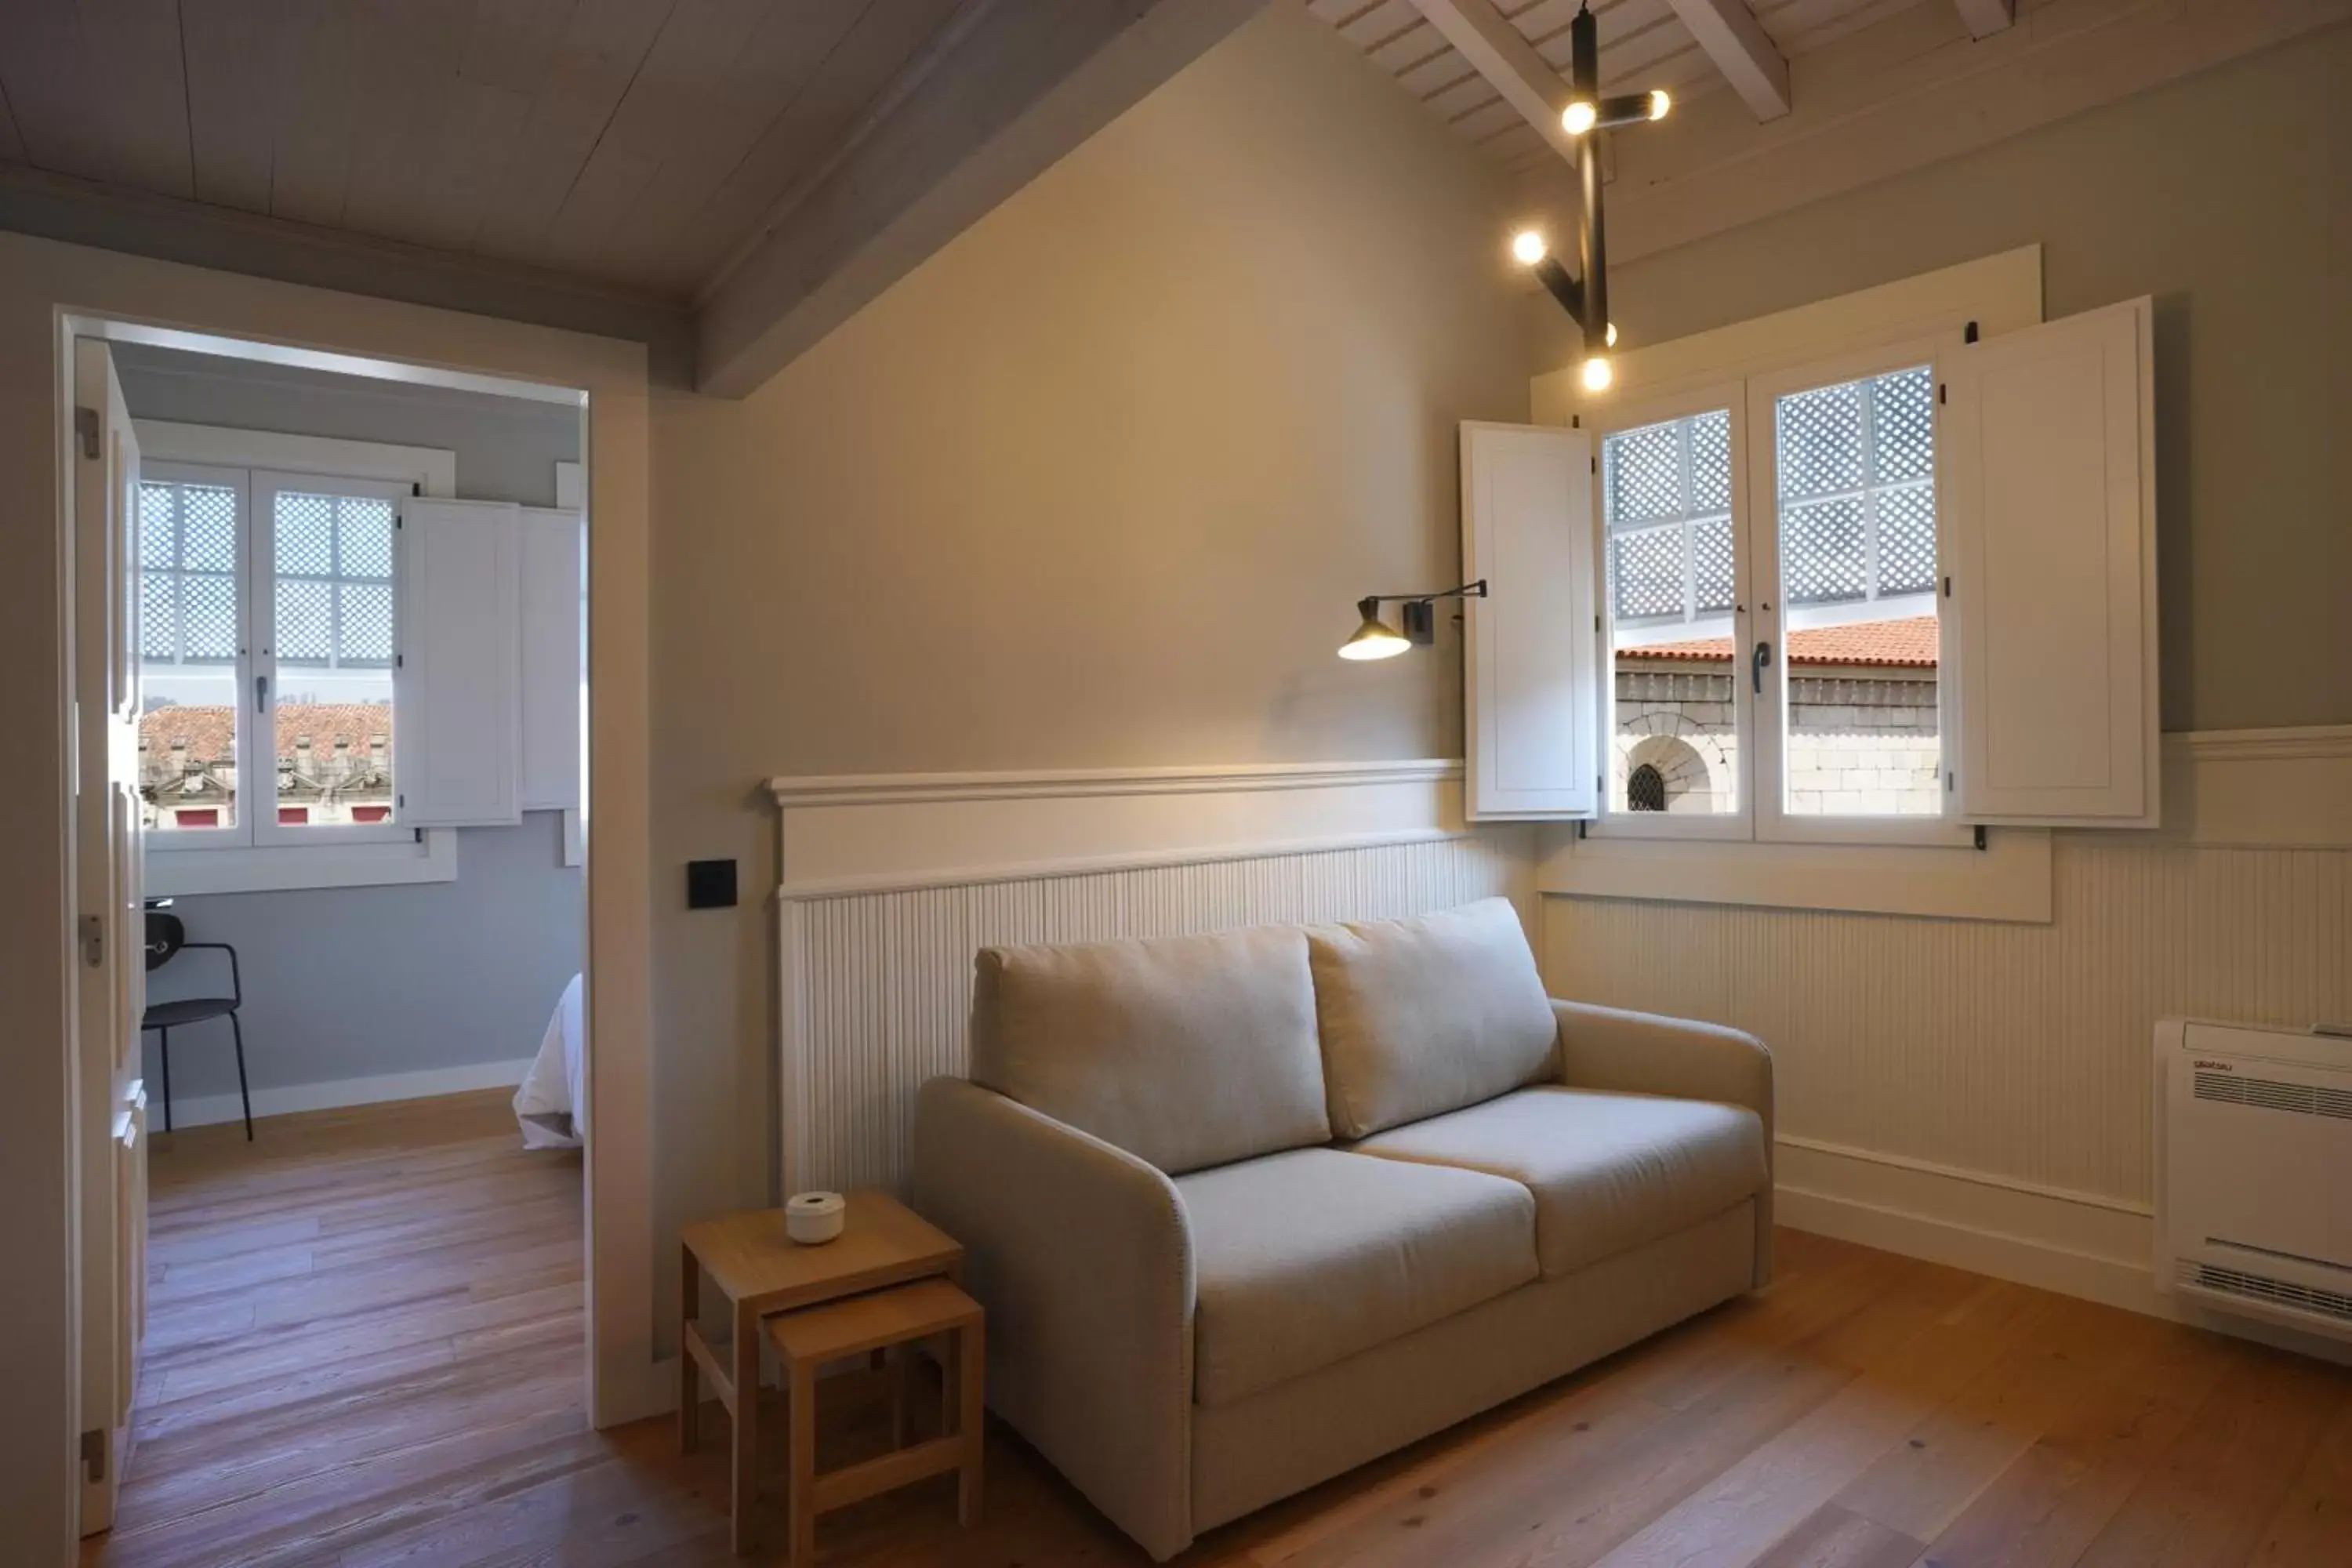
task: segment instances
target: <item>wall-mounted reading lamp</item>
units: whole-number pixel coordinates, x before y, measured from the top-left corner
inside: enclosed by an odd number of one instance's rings
[[[1570,98],[1561,116],[1563,131],[1576,138],[1581,196],[1577,237],[1581,277],[1571,278],[1537,229],[1523,230],[1511,241],[1514,258],[1529,268],[1580,326],[1587,356],[1580,374],[1588,391],[1605,391],[1614,377],[1607,350],[1615,346],[1617,334],[1608,311],[1599,132],[1665,118],[1672,103],[1664,89],[1605,98],[1599,96],[1597,23],[1587,6],[1571,22]]]
[[[1391,658],[1416,646],[1428,646],[1434,641],[1433,601],[1443,598],[1486,597],[1488,585],[1484,579],[1453,588],[1420,595],[1368,596],[1357,602],[1361,623],[1358,630],[1338,650],[1341,658],[1357,661]],[[1401,631],[1381,620],[1378,609],[1382,603],[1401,603]]]

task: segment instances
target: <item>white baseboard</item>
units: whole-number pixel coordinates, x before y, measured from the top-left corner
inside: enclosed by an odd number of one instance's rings
[[[1785,1136],[1776,1140],[1775,1218],[1790,1227],[2254,1341],[2345,1364],[2352,1364],[2352,1344],[2211,1310],[2156,1289],[2150,1264],[2152,1218],[2146,1205],[1925,1163],[1893,1154]]]
[[[258,1089],[251,1094],[254,1117],[357,1106],[520,1085],[530,1066],[531,1058],[513,1060]],[[242,1116],[239,1096],[233,1093],[176,1100],[171,1107],[174,1127],[190,1127],[236,1121]],[[150,1086],[152,1123],[158,1130],[163,1123],[160,1084]]]

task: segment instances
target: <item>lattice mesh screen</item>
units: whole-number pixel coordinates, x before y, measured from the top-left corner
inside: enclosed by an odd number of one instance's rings
[[[1690,446],[1691,486],[1690,508],[1693,512],[1727,511],[1730,504],[1730,426],[1728,411],[1717,411],[1692,417],[1687,423]]]
[[[1673,526],[1619,534],[1612,542],[1613,601],[1619,618],[1638,618],[1681,613],[1685,602],[1682,527]]]
[[[1863,442],[1862,383],[1848,383],[1784,396],[1776,401],[1778,489],[1783,499],[1805,498],[1859,489],[1863,477]]]
[[[193,661],[215,662],[233,660],[237,653],[237,608],[235,579],[226,575],[191,574],[181,578],[183,657]]]
[[[1731,609],[1736,600],[1733,532],[1730,520],[1727,517],[1692,524],[1690,530],[1696,606],[1702,614]]]
[[[1867,589],[1862,501],[1850,498],[1782,508],[1781,542],[1784,593],[1791,604],[1815,604],[1864,597]]]
[[[1884,595],[1928,591],[1934,588],[1937,570],[1937,541],[1933,488],[1930,484],[1921,483],[1877,492],[1876,500],[1878,538],[1877,588]]]
[[[394,510],[389,502],[369,499],[345,498],[341,501],[338,532],[339,552],[338,573],[345,578],[390,578],[393,573],[393,542]]]
[[[330,496],[287,492],[276,497],[273,519],[275,532],[275,569],[278,574],[300,576],[331,575],[334,573],[334,500]]]
[[[276,656],[283,662],[325,663],[331,659],[334,647],[334,605],[332,583],[281,578],[276,584]]]
[[[140,563],[145,568],[168,569],[176,563],[176,541],[174,513],[175,487],[168,483],[148,482],[141,486],[140,523]]]
[[[176,581],[171,573],[149,571],[140,574],[140,640],[142,658],[164,660],[175,658],[178,649]]]
[[[1684,510],[1679,425],[1664,424],[1618,433],[1606,440],[1610,489],[1610,520],[1612,524],[1631,524],[1678,516]]]
[[[1929,370],[1924,367],[1881,377],[1872,384],[1872,425],[1874,482],[1885,484],[1931,478],[1934,461],[1934,426],[1932,378]]]
[[[341,617],[337,641],[339,664],[389,664],[394,651],[394,595],[389,585],[348,583],[339,588]]]
[[[191,484],[182,486],[179,564],[187,571],[234,572],[236,566],[236,492],[226,488]]]

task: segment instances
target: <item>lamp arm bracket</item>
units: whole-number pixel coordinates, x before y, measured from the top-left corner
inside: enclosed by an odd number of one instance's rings
[[[1489,595],[1486,579],[1480,579],[1453,588],[1420,593],[1368,596],[1361,604],[1427,602],[1441,598],[1462,597],[1486,597]]]

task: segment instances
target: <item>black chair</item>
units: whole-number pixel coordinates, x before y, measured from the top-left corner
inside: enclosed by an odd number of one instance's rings
[[[146,968],[152,973],[184,951],[215,950],[227,953],[233,991],[231,996],[187,998],[150,1005],[143,1014],[141,1030],[160,1032],[160,1062],[164,1131],[172,1131],[169,1040],[170,1031],[225,1016],[232,1025],[247,1141],[254,1140],[238,1010],[241,1005],[241,981],[235,949],[227,943],[188,942],[180,917],[151,909],[145,915]]]

